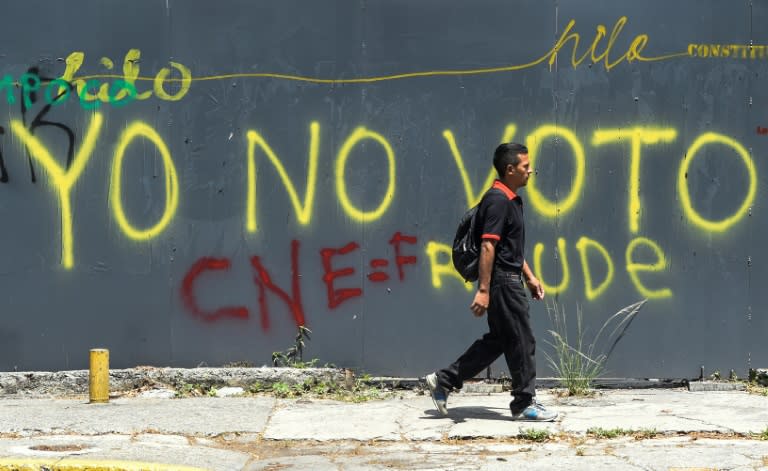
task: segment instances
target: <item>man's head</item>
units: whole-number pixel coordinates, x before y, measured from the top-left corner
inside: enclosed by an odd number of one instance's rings
[[[530,164],[527,147],[518,143],[502,143],[495,149],[493,163],[500,180],[513,190],[526,185],[531,173]]]

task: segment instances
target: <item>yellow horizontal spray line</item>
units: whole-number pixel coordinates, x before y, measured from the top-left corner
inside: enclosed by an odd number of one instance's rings
[[[501,73],[522,70],[538,65],[550,56],[551,52],[535,61],[526,64],[514,65],[492,68],[457,70],[444,70],[422,71],[389,75],[343,79],[333,79],[296,75],[273,73],[236,73],[195,77],[191,78],[193,82],[211,81],[244,78],[265,78],[331,85],[373,83],[423,77],[452,76],[465,76]],[[654,57],[638,57],[637,60],[645,62],[661,61],[688,55],[686,52]],[[124,75],[112,74],[96,74],[76,78],[84,80],[105,79],[122,79]],[[135,80],[140,81],[154,81],[155,77],[138,76]],[[183,78],[165,78],[165,82],[183,82]]]
[[[331,85],[371,83],[421,77],[450,76],[462,76],[500,73],[521,70],[535,66],[544,61],[549,56],[547,55],[531,63],[490,68],[459,70],[444,70],[422,71],[389,75],[343,79],[334,79],[297,75],[263,72],[265,73],[238,73],[193,77],[192,81],[196,82],[246,78],[265,78]],[[115,79],[123,78],[123,75],[115,74],[97,74],[86,76],[78,76],[77,78],[82,80]],[[156,77],[147,77],[139,76],[134,80],[154,81]],[[165,82],[182,82],[182,78],[166,78]]]
[[[421,71],[377,76],[342,79],[336,78],[325,78],[267,72],[259,73],[235,73],[192,78],[193,81],[209,81],[244,78],[265,78],[331,85],[372,83],[423,77],[454,76],[466,76],[501,73],[522,70],[533,67],[549,59],[550,68],[555,64],[558,54],[568,43],[572,42],[571,66],[575,68],[589,57],[596,64],[602,62],[607,71],[624,61],[654,62],[689,56],[688,50],[680,52],[651,57],[645,57],[641,54],[649,39],[648,34],[640,34],[636,36],[626,51],[612,62],[609,57],[613,47],[628,20],[625,15],[618,19],[609,35],[604,25],[598,25],[592,42],[581,57],[577,57],[577,50],[581,37],[579,33],[571,32],[576,22],[572,19],[566,26],[557,42],[541,57],[528,63],[485,68]],[[83,81],[103,79],[123,79],[125,75],[113,74],[97,74],[76,78]],[[166,82],[188,82],[190,78],[169,78],[166,73],[162,80]],[[597,53],[598,45],[603,38],[608,38],[603,52]],[[157,77],[144,77],[136,75],[132,80],[155,81]]]

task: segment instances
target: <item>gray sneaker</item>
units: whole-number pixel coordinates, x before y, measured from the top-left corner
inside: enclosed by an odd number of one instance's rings
[[[558,417],[558,413],[553,411],[548,410],[534,400],[531,404],[518,414],[512,414],[512,419],[516,421],[548,422],[552,422]]]
[[[432,399],[437,409],[441,415],[447,415],[447,401],[449,393],[446,389],[439,385],[436,373],[431,373],[426,376],[425,380],[431,394]]]

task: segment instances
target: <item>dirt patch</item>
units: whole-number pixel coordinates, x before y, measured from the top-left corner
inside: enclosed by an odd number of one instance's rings
[[[61,444],[59,445],[37,445],[29,447],[29,449],[37,451],[58,452],[66,452],[81,451],[90,448],[89,446],[77,444]]]

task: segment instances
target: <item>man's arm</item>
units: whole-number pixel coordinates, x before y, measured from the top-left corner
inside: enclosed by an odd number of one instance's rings
[[[545,294],[543,285],[541,283],[534,275],[526,261],[524,261],[522,269],[523,276],[531,294],[533,299],[540,300],[544,299]]]
[[[472,304],[470,308],[474,315],[479,317],[483,315],[487,309],[489,304],[489,293],[492,269],[495,257],[495,248],[497,241],[493,239],[482,239],[481,246],[478,269],[479,273],[478,282],[478,290],[475,296]]]

